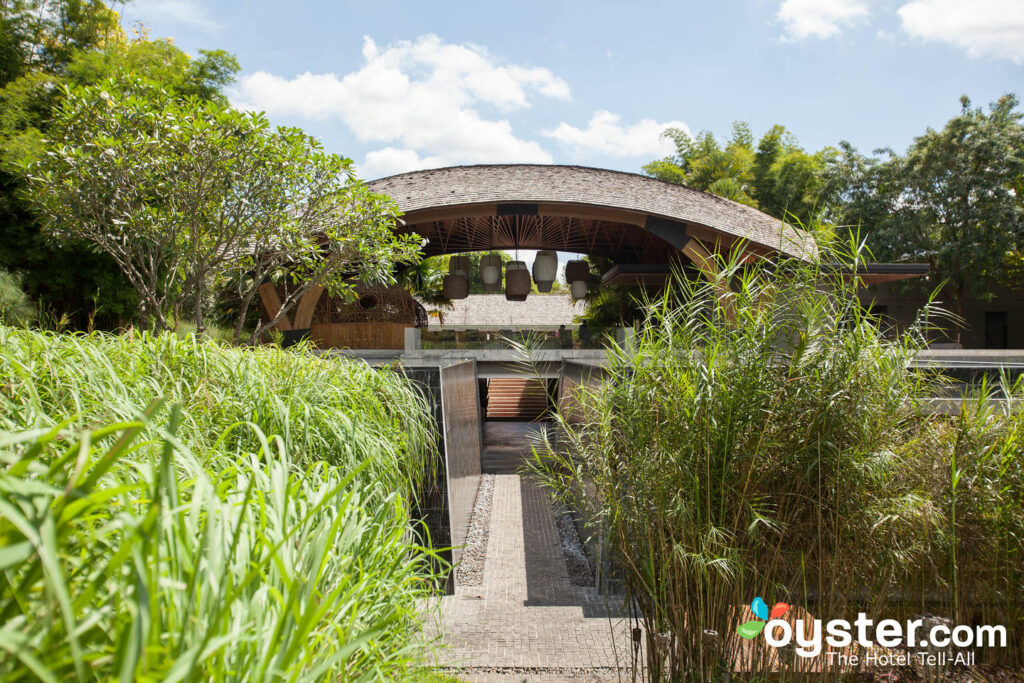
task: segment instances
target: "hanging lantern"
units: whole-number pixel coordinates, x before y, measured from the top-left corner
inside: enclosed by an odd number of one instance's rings
[[[469,289],[468,278],[465,274],[450,274],[444,277],[442,288],[444,296],[450,300],[464,299],[467,298]]]
[[[454,255],[449,258],[449,274],[455,275],[460,274],[464,275],[468,277],[470,269],[470,261],[468,256],[462,255]]]
[[[572,283],[578,281],[587,281],[589,274],[589,267],[586,261],[580,260],[571,260],[566,263],[565,278],[567,283]]]
[[[576,280],[571,282],[570,287],[570,292],[572,297],[577,300],[582,299],[586,296],[588,289],[587,284],[585,280]]]
[[[514,301],[525,301],[531,289],[531,280],[530,273],[524,261],[511,261],[506,265],[505,278],[505,295],[507,300]]]
[[[501,287],[502,271],[502,263],[500,255],[496,254],[483,254],[480,259],[480,276],[483,290],[487,292],[495,292],[500,291]]]
[[[557,252],[549,250],[542,250],[538,252],[533,264],[533,279],[537,286],[539,292],[550,292],[553,283],[557,275],[557,269],[558,263],[557,256]]]

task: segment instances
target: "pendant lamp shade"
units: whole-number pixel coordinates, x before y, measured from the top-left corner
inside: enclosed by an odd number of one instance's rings
[[[577,280],[570,283],[570,290],[571,296],[575,299],[582,299],[586,296],[588,288],[585,280]]]
[[[467,298],[469,289],[467,275],[459,273],[446,275],[443,280],[443,293],[446,298],[452,300],[464,299]]]
[[[578,281],[585,281],[588,279],[589,269],[587,262],[580,260],[571,260],[566,264],[565,275],[566,282],[571,283]]]
[[[557,269],[558,263],[557,256],[557,252],[550,250],[542,250],[538,252],[533,264],[533,279],[537,286],[539,292],[549,292],[557,275]]]
[[[525,301],[531,289],[531,280],[530,273],[524,261],[511,261],[506,265],[505,278],[505,295],[507,300],[514,301]]]
[[[454,255],[449,258],[449,273],[453,275],[460,274],[464,275],[468,278],[470,267],[470,261],[468,256],[462,255]]]
[[[501,287],[502,271],[502,264],[501,257],[497,254],[483,254],[480,259],[480,276],[483,290],[487,292],[495,292],[500,291]]]

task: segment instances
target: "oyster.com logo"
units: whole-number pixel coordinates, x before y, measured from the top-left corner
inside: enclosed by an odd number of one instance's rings
[[[762,632],[768,622],[781,617],[789,610],[790,605],[778,601],[770,611],[764,600],[760,597],[756,597],[751,604],[751,609],[753,613],[758,619],[748,621],[737,626],[737,633],[745,639],[749,640],[754,638]]]
[[[736,629],[739,636],[750,641],[763,632],[767,645],[777,648],[788,647],[795,641],[797,655],[807,658],[820,656],[828,646],[826,655],[830,663],[838,662],[843,665],[874,664],[887,665],[908,665],[912,659],[923,665],[943,665],[949,662],[959,665],[973,665],[976,652],[971,648],[988,647],[1007,647],[1007,631],[1004,625],[953,625],[946,619],[937,621],[918,618],[902,621],[887,618],[877,622],[865,613],[859,612],[854,620],[834,619],[824,621],[806,616],[795,619],[795,624],[780,618],[789,611],[790,605],[778,601],[771,610],[761,597],[755,597],[750,606],[756,619],[742,623]],[[855,651],[843,651],[856,643]],[[892,648],[905,648],[899,652]]]

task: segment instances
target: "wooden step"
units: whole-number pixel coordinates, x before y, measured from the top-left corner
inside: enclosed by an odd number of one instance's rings
[[[492,378],[488,380],[486,419],[495,419],[535,420],[544,415],[548,408],[549,399],[545,384],[537,378]]]

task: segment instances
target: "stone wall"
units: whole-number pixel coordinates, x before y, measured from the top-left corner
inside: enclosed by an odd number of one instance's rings
[[[454,301],[454,308],[444,312],[444,325],[475,326],[551,326],[556,327],[562,324],[573,326],[574,316],[580,315],[585,311],[582,301],[574,304],[568,294],[530,295],[525,302],[515,302],[506,300],[503,294],[470,295],[465,299]],[[429,326],[434,327],[440,324],[436,317],[430,316]]]

